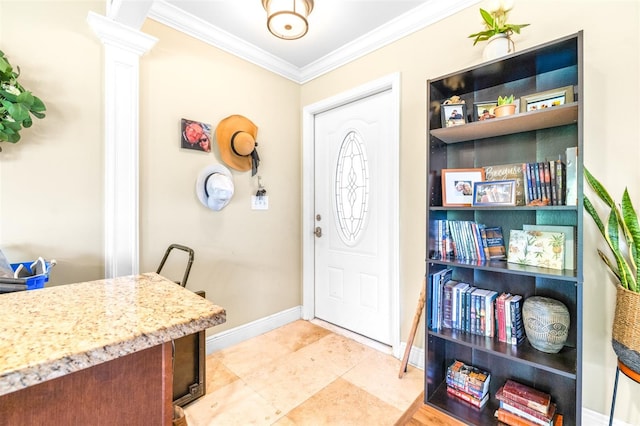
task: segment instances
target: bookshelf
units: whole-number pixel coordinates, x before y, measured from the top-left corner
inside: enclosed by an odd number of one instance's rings
[[[583,126],[582,121],[583,96],[582,31],[527,50],[427,81],[427,104],[429,108],[427,122],[428,154],[427,161],[427,230],[432,220],[467,220],[492,226],[501,226],[507,249],[510,230],[522,229],[525,224],[575,226],[575,249],[576,269],[559,270],[509,263],[505,260],[469,261],[446,258],[433,258],[433,235],[426,235],[426,277],[443,266],[453,269],[453,280],[466,282],[480,288],[522,295],[524,299],[533,296],[545,296],[560,300],[569,308],[571,324],[567,341],[560,353],[550,354],[535,350],[527,340],[517,346],[498,341],[497,337],[487,337],[445,328],[432,329],[427,321],[425,343],[425,403],[471,425],[497,424],[494,413],[499,404],[494,394],[507,379],[518,381],[550,394],[566,424],[581,424],[582,352],[582,179]],[[569,147],[578,147],[577,172],[577,205],[448,207],[442,205],[441,170],[477,168],[493,165],[535,162],[562,158]],[[474,103],[484,103],[512,93],[517,98],[572,85],[575,99],[563,105],[484,121],[473,121]],[[446,394],[446,369],[456,359],[491,373],[490,400],[483,409],[476,409]],[[440,113],[440,104],[455,94],[466,101],[467,124],[443,128]],[[427,298],[428,310],[432,300]]]

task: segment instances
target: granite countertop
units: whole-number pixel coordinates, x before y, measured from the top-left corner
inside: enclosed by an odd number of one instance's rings
[[[0,294],[0,396],[12,392],[191,334],[225,322],[227,311],[194,293],[155,273],[71,284],[29,291]]]

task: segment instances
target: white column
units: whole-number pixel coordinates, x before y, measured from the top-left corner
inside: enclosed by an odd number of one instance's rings
[[[124,275],[137,274],[139,270],[139,98],[139,58],[156,44],[158,39],[97,14],[90,12],[87,18],[89,24],[104,45],[104,81],[105,115],[104,119],[105,137],[105,236],[105,277],[110,278]]]

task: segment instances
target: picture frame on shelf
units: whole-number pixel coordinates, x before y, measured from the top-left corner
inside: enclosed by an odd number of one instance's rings
[[[521,111],[526,112],[549,108],[566,104],[574,101],[574,97],[573,86],[566,86],[521,97],[520,108]]]
[[[473,206],[516,206],[516,180],[503,180],[501,181],[497,181],[475,182],[473,190]]]
[[[497,105],[497,100],[492,101],[480,102],[474,103],[474,121],[482,121],[495,118],[494,110]]]
[[[475,183],[484,181],[484,168],[467,168],[465,169],[442,169],[442,206],[472,206],[473,202],[473,190]]]
[[[441,106],[441,111],[442,127],[451,127],[466,124],[467,121],[466,116],[466,104],[462,103],[457,104],[447,103],[443,103]]]

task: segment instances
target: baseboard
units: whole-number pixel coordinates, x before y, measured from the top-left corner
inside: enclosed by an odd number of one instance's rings
[[[413,366],[419,369],[424,370],[425,364],[425,356],[424,349],[413,346],[411,349],[408,361],[408,364]],[[400,349],[401,355],[403,358],[406,347],[406,342],[401,342]]]
[[[271,315],[220,333],[207,337],[206,342],[206,351],[207,355],[217,351],[237,344],[275,329],[302,318],[302,306],[296,306],[296,307],[283,311]]]
[[[609,416],[587,409],[583,407],[582,412],[582,424],[592,426],[608,426],[609,422]],[[618,420],[617,421],[614,417],[613,426],[632,426],[631,424]]]

